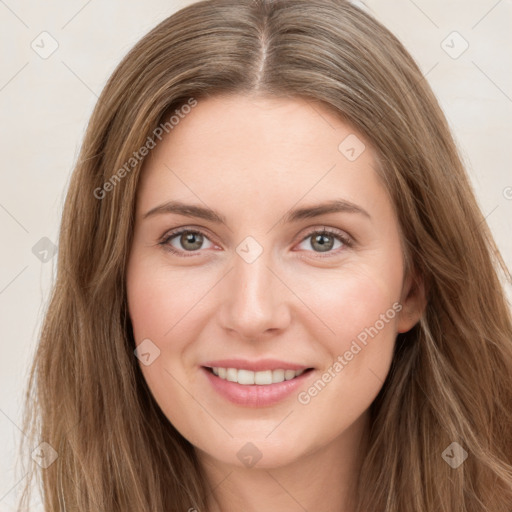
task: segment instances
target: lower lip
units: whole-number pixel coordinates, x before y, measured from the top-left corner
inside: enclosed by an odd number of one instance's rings
[[[267,385],[244,385],[223,379],[215,375],[204,367],[200,368],[206,376],[213,387],[218,393],[231,402],[241,406],[250,407],[263,407],[276,404],[296,391],[313,372],[312,370],[306,371],[299,376],[289,380],[278,383]]]

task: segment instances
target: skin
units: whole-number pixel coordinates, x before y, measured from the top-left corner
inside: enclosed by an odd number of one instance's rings
[[[418,321],[423,309],[422,290],[412,286],[412,276],[405,276],[399,226],[389,197],[377,173],[375,155],[369,141],[321,104],[301,99],[234,95],[199,100],[198,105],[162,140],[146,159],[138,191],[134,235],[127,270],[128,305],[137,345],[148,337],[160,350],[159,358],[140,367],[153,395],[170,422],[194,446],[213,491],[210,497],[210,512],[277,510],[285,512],[310,510],[352,512],[354,483],[366,448],[369,407],[382,386],[389,369],[397,333],[409,331]],[[395,302],[403,307],[378,332],[308,404],[299,403],[296,392],[273,406],[250,408],[230,403],[213,389],[199,367],[208,360],[238,357],[251,360],[274,358],[315,368],[299,391],[307,390],[351,345],[359,334],[389,312]],[[291,209],[315,205],[333,199],[346,199],[364,209],[370,217],[354,212],[330,213],[292,223],[282,220]],[[210,207],[226,217],[225,224],[174,213],[156,214],[143,218],[148,211],[170,200]],[[190,241],[178,235],[166,243],[186,256],[174,255],[158,242],[173,229],[182,227],[199,229],[205,237]],[[337,146],[352,133],[367,146],[357,159],[350,162]],[[235,251],[247,236],[254,237],[264,252],[250,264]],[[351,247],[328,235],[329,250],[323,253],[313,234],[324,227],[338,231],[353,241]],[[236,453],[249,441],[263,455],[254,467],[246,467]]]

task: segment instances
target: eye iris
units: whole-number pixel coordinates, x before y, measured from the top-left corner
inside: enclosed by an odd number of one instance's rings
[[[315,244],[319,243],[319,252],[325,252],[331,250],[334,244],[334,240],[332,236],[324,234],[320,233],[322,234],[316,234],[312,239],[312,245],[315,249]]]
[[[198,249],[202,246],[203,239],[202,235],[199,233],[188,232],[182,234],[180,238],[180,242],[183,247],[187,250],[193,251]],[[192,245],[192,247],[186,245],[190,242]],[[194,242],[195,239],[195,244]]]

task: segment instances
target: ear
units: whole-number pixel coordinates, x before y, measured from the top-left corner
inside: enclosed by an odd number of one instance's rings
[[[397,320],[397,329],[398,333],[405,333],[414,327],[422,316],[426,306],[426,293],[424,281],[416,274],[410,272],[405,279],[400,302],[402,307]]]

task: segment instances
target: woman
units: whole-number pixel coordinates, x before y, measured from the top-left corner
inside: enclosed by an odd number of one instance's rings
[[[49,460],[42,472],[45,510],[174,511],[291,510],[414,512],[511,511],[512,505],[512,324],[499,274],[510,277],[481,215],[441,109],[415,63],[397,39],[369,15],[342,0],[252,1],[213,0],[193,4],[162,22],[136,45],[112,75],[92,116],[63,211],[57,279],[32,372],[27,419]]]

